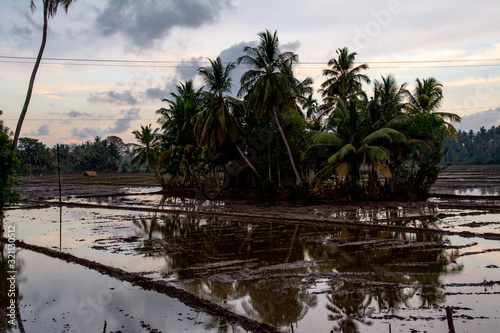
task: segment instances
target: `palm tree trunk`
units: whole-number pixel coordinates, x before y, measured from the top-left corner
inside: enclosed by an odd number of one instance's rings
[[[277,140],[276,154],[277,160],[277,171],[278,183],[278,187],[282,188],[281,187],[281,174],[280,167],[279,150],[279,141]]]
[[[155,177],[160,184],[163,190],[167,189],[168,187],[168,186],[165,181],[163,177],[158,173],[156,167],[153,167],[153,170]]]
[[[255,168],[247,158],[241,150],[240,148],[236,143],[235,145],[238,152],[242,157],[249,167],[254,171],[257,176],[260,176]]]
[[[272,180],[271,167],[271,151],[270,142],[268,142],[268,174],[269,180]]]
[[[273,114],[275,122],[282,137],[284,143],[287,149],[292,167],[296,176],[296,183],[297,185],[301,185],[302,183],[301,179],[298,173],[297,169],[295,165],[291,151],[284,133],[282,129],[277,116],[276,109],[277,108],[273,107]]]
[[[191,164],[193,174],[193,178],[194,177],[197,184],[198,190],[201,191],[202,191],[202,187],[200,178],[196,171],[193,164],[192,166]]]
[[[34,85],[35,78],[42,58],[47,38],[48,22],[48,5],[49,1],[43,1],[44,9],[44,20],[42,36],[42,41],[36,61],[32,72],[24,105],[19,118],[14,136],[12,150],[16,151],[21,130],[28,108],[30,101]]]

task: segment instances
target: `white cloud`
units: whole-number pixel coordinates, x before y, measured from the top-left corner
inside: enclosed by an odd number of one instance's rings
[[[458,129],[456,130],[468,131],[472,130],[476,133],[483,125],[487,130],[493,126],[500,126],[500,107],[498,108],[480,112],[470,115],[463,116],[461,123],[455,124],[454,122],[454,126]]]

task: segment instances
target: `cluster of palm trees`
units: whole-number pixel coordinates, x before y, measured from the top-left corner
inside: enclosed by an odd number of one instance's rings
[[[362,85],[372,81],[362,72],[369,68],[367,64],[355,65],[356,54],[345,48],[337,50],[338,57],[331,59],[323,73],[326,78],[319,91],[324,102],[320,104],[313,98],[312,79],[297,80],[292,67],[298,62],[298,55],[292,52],[280,52],[277,32],[266,31],[259,34],[259,44],[255,47],[246,46],[237,63],[250,67],[241,78],[241,87],[236,98],[231,96],[233,62],[223,63],[221,59],[211,60],[209,66],[198,68],[205,86],[195,90],[192,80],[181,83],[170,99],[164,99],[168,106],[158,110],[160,129],[154,129],[149,125],[133,132],[140,143],[134,162],[148,163],[164,188],[173,185],[194,186],[201,190],[208,184],[215,184],[219,188],[233,184],[240,185],[273,184],[277,186],[306,187],[312,184],[316,190],[326,191],[331,190],[350,196],[378,196],[389,193],[425,194],[440,170],[442,142],[445,136],[455,134],[453,126],[445,121],[459,121],[460,117],[449,113],[435,112],[442,100],[442,86],[435,78],[417,79],[413,92],[407,89],[405,84],[399,86],[392,75],[374,81],[373,97],[368,97]]]
[[[489,130],[482,127],[476,133],[472,130],[466,131],[458,131],[457,136],[453,138],[447,138],[445,141],[445,145],[449,148],[444,157],[444,161],[460,164],[469,164],[478,165],[487,164],[500,165],[500,126],[492,126]]]

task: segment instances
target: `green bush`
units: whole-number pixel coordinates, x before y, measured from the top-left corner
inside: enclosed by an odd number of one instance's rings
[[[0,196],[0,218],[3,217],[3,209],[9,205],[17,202],[19,198],[17,193],[12,190],[12,186],[16,184],[15,177],[15,170],[19,162],[15,152],[12,151],[12,141],[8,134],[8,129],[3,126],[3,122],[0,120]],[[0,110],[0,116],[2,113]]]

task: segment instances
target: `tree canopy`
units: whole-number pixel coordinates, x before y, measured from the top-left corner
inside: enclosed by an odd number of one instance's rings
[[[204,85],[195,89],[193,81],[180,82],[172,96],[163,100],[168,106],[157,111],[161,127],[156,155],[160,174],[169,176],[169,186],[193,186],[201,190],[212,185],[219,189],[234,186],[259,187],[271,191],[273,187],[291,188],[296,191],[312,186],[315,194],[367,198],[380,198],[398,195],[425,195],[441,169],[443,139],[456,133],[448,121],[457,121],[461,118],[453,114],[438,112],[443,99],[442,86],[436,78],[417,78],[412,91],[407,83],[398,84],[393,74],[374,80],[372,94],[362,88],[373,81],[366,74],[369,65],[356,63],[356,53],[346,48],[338,48],[336,57],[329,60],[323,72],[325,79],[318,92],[323,101],[315,100],[311,78],[297,79],[293,66],[298,63],[298,54],[281,50],[277,32],[265,31],[258,34],[258,45],[244,47],[242,56],[234,63],[223,63],[220,58],[209,60],[210,65],[198,69]],[[232,71],[240,63],[249,67],[242,77],[238,99],[231,97]]]

